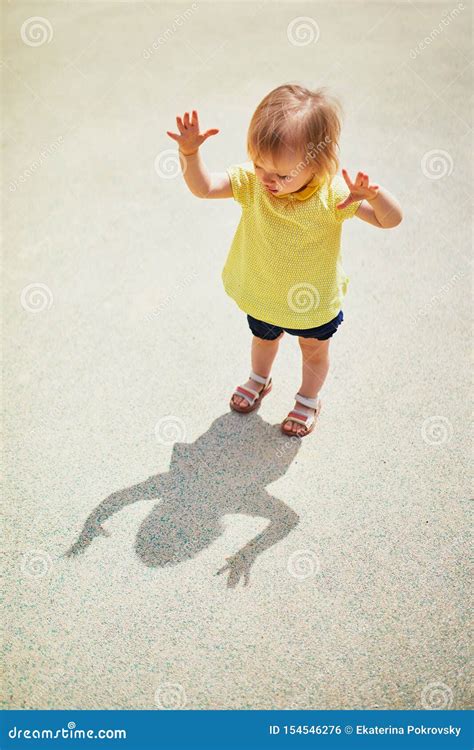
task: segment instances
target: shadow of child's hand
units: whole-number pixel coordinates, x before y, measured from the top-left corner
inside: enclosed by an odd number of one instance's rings
[[[70,557],[82,553],[91,543],[96,536],[103,536],[107,537],[111,534],[99,524],[86,524],[79,538],[65,554],[65,557]]]
[[[217,571],[216,576],[229,569],[229,574],[227,582],[227,585],[230,589],[236,587],[243,575],[244,579],[244,585],[247,586],[249,582],[249,575],[251,567],[254,561],[254,557],[247,552],[239,551],[232,556],[226,558],[227,564]]]

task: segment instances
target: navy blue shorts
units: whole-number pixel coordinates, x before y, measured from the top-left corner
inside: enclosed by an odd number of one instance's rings
[[[324,340],[329,339],[333,335],[344,318],[342,309],[336,317],[323,325],[307,329],[295,329],[285,328],[264,322],[247,315],[247,320],[253,335],[266,340],[275,340],[281,335],[282,331],[286,331],[287,333],[305,338],[315,338],[319,340]]]

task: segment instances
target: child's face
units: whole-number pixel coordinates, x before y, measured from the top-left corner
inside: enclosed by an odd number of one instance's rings
[[[267,191],[273,194],[283,195],[295,192],[301,189],[311,180],[314,175],[314,167],[303,159],[299,160],[289,157],[280,157],[277,164],[273,163],[271,156],[266,156],[265,158],[261,157],[256,161],[254,161],[255,174]]]

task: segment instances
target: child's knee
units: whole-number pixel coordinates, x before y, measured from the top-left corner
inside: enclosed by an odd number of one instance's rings
[[[328,356],[329,339],[321,340],[314,338],[297,337],[303,353],[307,353],[315,357],[319,356],[323,358]]]

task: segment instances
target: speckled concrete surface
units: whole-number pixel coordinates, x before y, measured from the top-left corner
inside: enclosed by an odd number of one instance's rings
[[[467,567],[469,337],[470,59],[468,6],[455,15],[447,3],[259,3],[16,3],[4,3],[3,88],[4,262],[3,301],[6,585],[4,706],[14,708],[224,708],[468,708]],[[246,417],[228,411],[229,393],[248,376],[250,335],[243,315],[223,291],[220,274],[240,212],[235,201],[201,201],[190,195],[175,168],[174,146],[166,134],[178,113],[197,107],[203,126],[222,129],[202,150],[211,171],[246,160],[245,133],[252,111],[266,92],[286,81],[329,86],[343,99],[346,115],[341,162],[351,171],[362,169],[400,198],[405,214],[401,227],[385,233],[355,219],[344,226],[344,265],[351,279],[343,324],[332,342],[332,361],[319,426],[312,436],[296,444],[280,435],[279,426],[300,383],[298,342],[286,335],[273,370],[274,388],[258,412]],[[296,18],[303,35],[291,37]]]

